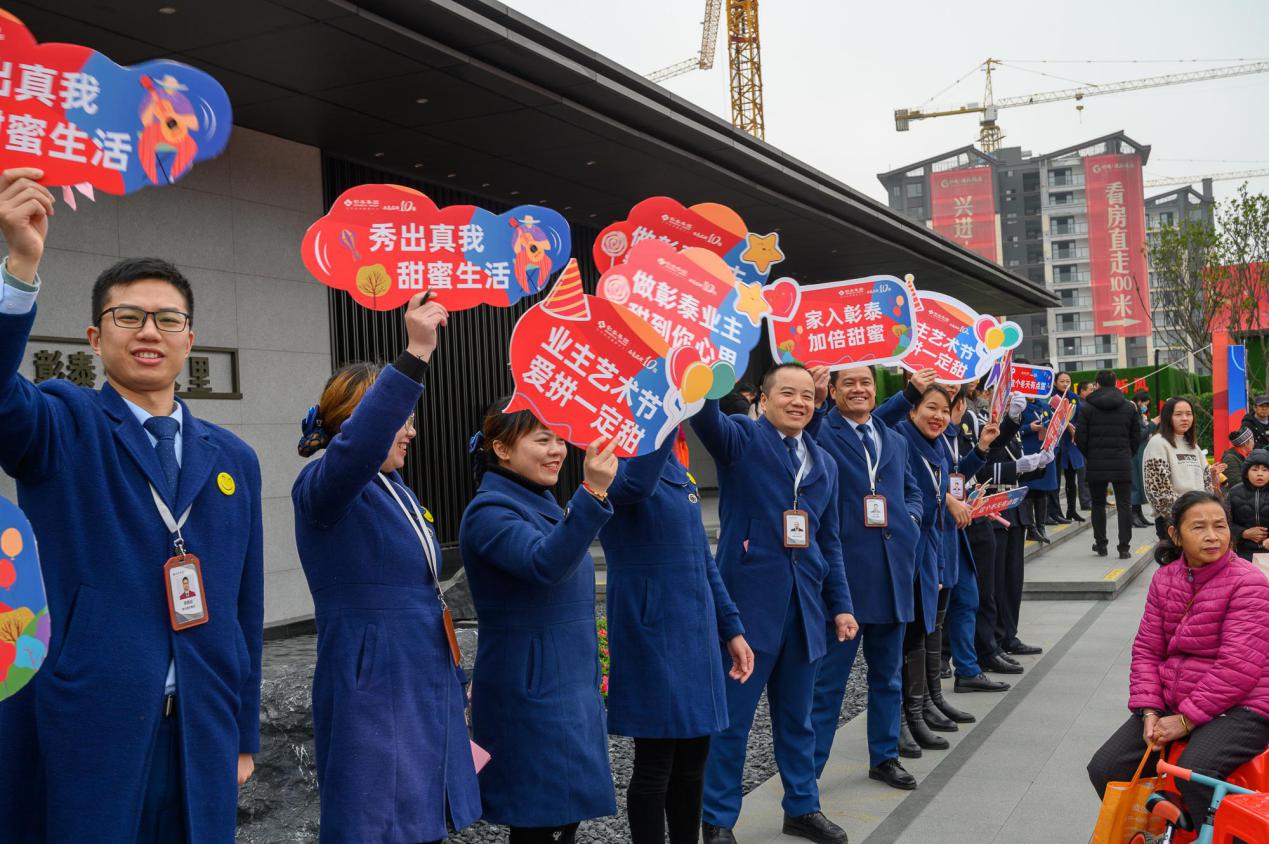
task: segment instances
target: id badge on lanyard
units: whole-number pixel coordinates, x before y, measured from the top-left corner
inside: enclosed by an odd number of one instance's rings
[[[790,549],[799,549],[809,547],[809,513],[798,507],[799,486],[804,473],[805,465],[805,460],[803,460],[795,476],[793,492],[793,508],[783,512],[783,547]]]
[[[870,485],[871,494],[863,497],[864,519],[864,527],[875,528],[888,528],[888,503],[886,497],[876,492],[876,482],[880,460],[874,465],[868,450],[864,447],[864,454]]]
[[[192,504],[177,521],[154,487],[150,485],[151,493],[160,516],[171,535],[175,536],[173,543],[174,554],[163,565],[165,594],[168,600],[169,616],[172,629],[178,632],[205,624],[210,620],[209,609],[198,557],[188,551],[181,530],[192,511]]]
[[[452,658],[456,666],[461,665],[461,653],[458,642],[452,614],[445,601],[439,583],[439,572],[435,556],[435,550],[424,534],[425,526],[424,518],[413,498],[411,502],[414,512],[413,518],[390,481],[381,472],[378,476],[398,505],[413,529],[422,546],[442,610],[442,618]]]
[[[965,475],[959,472],[953,472],[949,474],[949,494],[955,499],[963,502],[966,497],[966,479]],[[959,448],[959,441],[955,436],[951,439],[956,446],[948,445],[947,447],[952,453],[953,459],[952,463],[953,467],[958,466],[960,461]]]

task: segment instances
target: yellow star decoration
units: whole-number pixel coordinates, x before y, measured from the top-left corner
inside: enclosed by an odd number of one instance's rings
[[[738,299],[734,307],[736,311],[745,314],[749,319],[752,325],[756,326],[760,325],[762,317],[771,310],[763,295],[761,286],[756,283],[737,282]]]
[[[782,261],[785,257],[778,244],[779,234],[774,232],[764,235],[760,235],[751,232],[746,235],[747,245],[745,250],[740,256],[742,260],[753,264],[759,273],[766,274],[772,264]]]

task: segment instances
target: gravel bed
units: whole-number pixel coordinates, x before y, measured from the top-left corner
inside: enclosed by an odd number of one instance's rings
[[[265,644],[265,749],[257,758],[257,778],[241,790],[239,813],[238,844],[307,844],[318,841],[318,804],[313,766],[311,721],[305,709],[315,652],[315,636],[300,636]],[[623,737],[610,737],[609,746],[618,811],[615,816],[583,822],[576,839],[584,844],[605,844],[630,841],[625,806],[625,792],[630,778],[634,752],[633,740]],[[761,698],[750,735],[743,782],[746,794],[776,774],[766,693]],[[838,724],[842,725],[864,709],[867,695],[864,660],[861,652],[852,671]],[[448,839],[455,844],[500,844],[506,840],[506,828],[479,823]],[[458,630],[466,668],[470,670],[476,651],[476,630]]]

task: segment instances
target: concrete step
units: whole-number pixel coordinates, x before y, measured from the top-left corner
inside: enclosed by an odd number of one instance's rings
[[[1119,560],[1112,545],[1109,557],[1099,557],[1092,550],[1092,527],[1086,523],[1078,526],[1063,526],[1062,542],[1058,541],[1054,528],[1049,529],[1055,543],[1042,549],[1027,550],[1023,600],[1114,600],[1142,572],[1150,568],[1156,539],[1153,527],[1134,529],[1130,560]],[[1108,530],[1116,531],[1115,515],[1111,511],[1108,515]]]

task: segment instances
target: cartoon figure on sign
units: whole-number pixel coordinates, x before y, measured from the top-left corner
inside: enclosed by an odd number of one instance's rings
[[[545,233],[537,225],[538,221],[529,214],[518,220],[513,217],[508,221],[515,230],[512,246],[515,257],[514,264],[514,273],[517,282],[525,293],[535,293],[542,289],[550,276],[552,264],[549,254],[551,244]],[[532,269],[536,270],[535,282],[531,284],[527,273]]]
[[[179,92],[189,90],[170,74],[166,74],[156,82],[146,75],[140,76],[140,84],[149,92],[143,100],[140,115],[143,128],[140,139],[139,152],[141,166],[152,183],[160,184],[155,167],[163,166],[158,153],[174,153],[170,174],[165,173],[165,183],[179,178],[194,161],[198,148],[190,133],[199,130],[199,121],[189,100]]]

